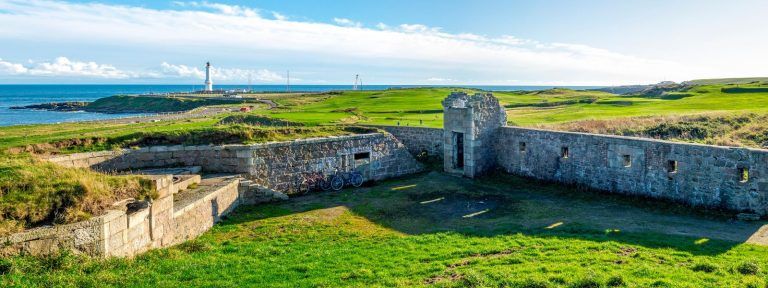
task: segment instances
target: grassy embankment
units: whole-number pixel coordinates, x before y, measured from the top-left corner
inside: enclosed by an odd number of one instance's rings
[[[26,152],[45,153],[63,153],[104,150],[152,145],[254,143],[357,133],[366,131],[352,127],[325,126],[321,127],[306,127],[295,125],[284,127],[288,122],[264,118],[254,115],[246,117],[242,115],[224,115],[210,118],[140,124],[111,124],[77,123],[62,125],[33,125],[41,129],[27,130],[30,126],[2,128],[0,146],[0,236],[28,227],[49,223],[59,224],[76,222],[98,214],[108,205],[117,200],[127,198],[142,198],[148,195],[146,188],[138,178],[110,176],[85,169],[63,168],[38,159]]]
[[[171,248],[151,251],[134,259],[87,259],[65,254],[46,258],[16,257],[0,261],[0,285],[81,287],[116,286],[178,287],[183,286],[228,287],[406,287],[423,286],[454,287],[765,287],[768,248],[739,243],[761,226],[756,223],[732,223],[718,216],[703,216],[688,209],[669,204],[632,200],[618,195],[599,195],[507,176],[473,181],[433,173],[409,178],[384,182],[372,187],[332,193],[316,193],[285,203],[242,207],[199,239]]]

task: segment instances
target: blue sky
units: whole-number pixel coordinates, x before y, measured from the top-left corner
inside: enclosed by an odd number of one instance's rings
[[[214,83],[246,83],[249,76],[257,84],[283,84],[285,71],[290,69],[293,82],[304,84],[349,84],[357,73],[369,84],[446,84],[547,85],[615,85],[701,78],[768,76],[768,40],[765,36],[768,20],[760,14],[768,10],[768,1],[366,1],[38,1],[0,0],[0,83],[154,83],[185,84],[201,82],[203,62],[210,60],[216,69]]]

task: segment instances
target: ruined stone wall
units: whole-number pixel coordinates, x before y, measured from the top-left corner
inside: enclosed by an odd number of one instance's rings
[[[498,165],[510,173],[559,182],[584,185],[599,190],[673,200],[691,205],[723,208],[740,211],[753,211],[763,215],[768,214],[768,151],[764,150],[679,143],[627,137],[541,130],[512,127],[504,127],[499,130],[496,148]],[[746,171],[749,177],[745,182],[742,175]]]
[[[357,135],[297,140],[291,141],[249,145],[199,146],[156,146],[137,149],[74,154],[53,157],[49,160],[69,167],[89,167],[102,171],[121,171],[140,168],[178,166],[201,166],[203,171],[214,172],[239,173],[259,184],[272,189],[291,192],[302,174],[309,172],[322,172],[329,174],[338,169],[342,171],[358,170],[362,172],[366,180],[379,180],[411,174],[420,171],[423,167],[417,162],[400,141],[391,135],[379,133]],[[368,153],[368,159],[355,159],[355,154]]]
[[[429,156],[435,156],[439,158],[443,158],[443,152],[444,133],[442,128],[413,127],[405,126],[373,126],[381,129],[391,134],[401,142],[408,150],[414,156],[418,155],[424,151],[426,151]]]

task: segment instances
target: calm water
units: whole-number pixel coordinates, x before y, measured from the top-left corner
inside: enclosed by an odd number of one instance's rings
[[[118,94],[139,94],[193,91],[201,89],[201,85],[0,85],[0,126],[46,123],[53,123],[116,118],[133,116],[137,114],[111,114],[80,112],[59,112],[32,110],[10,110],[8,107],[55,102],[84,101],[93,101],[97,99]],[[295,91],[317,92],[352,89],[350,85],[292,85],[290,90]],[[536,90],[553,88],[553,86],[461,86],[465,87],[496,91],[531,90]],[[282,85],[255,85],[251,87],[255,91],[285,91],[286,87]],[[381,90],[396,87],[424,87],[424,85],[415,86],[409,85],[365,85],[363,90]],[[247,89],[248,85],[217,85],[216,89]],[[565,87],[577,89],[587,89],[596,87]]]

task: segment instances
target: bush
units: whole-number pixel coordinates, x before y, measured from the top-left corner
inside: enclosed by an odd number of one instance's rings
[[[759,265],[753,262],[744,262],[737,266],[737,271],[742,274],[745,275],[755,275],[759,273],[760,269]]]
[[[13,267],[12,263],[8,260],[4,259],[0,259],[0,275],[4,275],[10,273]]]
[[[68,250],[62,250],[60,253],[53,254],[39,258],[40,266],[43,270],[53,271],[66,269],[72,265],[75,259]]]
[[[552,287],[552,285],[548,282],[543,280],[537,279],[526,279],[524,281],[511,286],[511,287],[528,288],[545,288]]]
[[[710,263],[698,263],[691,267],[692,270],[698,272],[703,272],[710,273],[714,272],[719,268],[715,265]]]
[[[195,240],[191,240],[186,242],[185,242],[177,246],[178,249],[188,253],[204,252],[210,250],[210,246],[208,244],[201,241]]]
[[[626,284],[623,279],[622,276],[616,275],[618,276],[613,276],[608,279],[607,283],[606,283],[608,287],[618,287],[625,286]]]
[[[603,285],[596,280],[591,278],[585,278],[580,280],[579,280],[571,285],[570,287],[573,288],[599,288]]]

